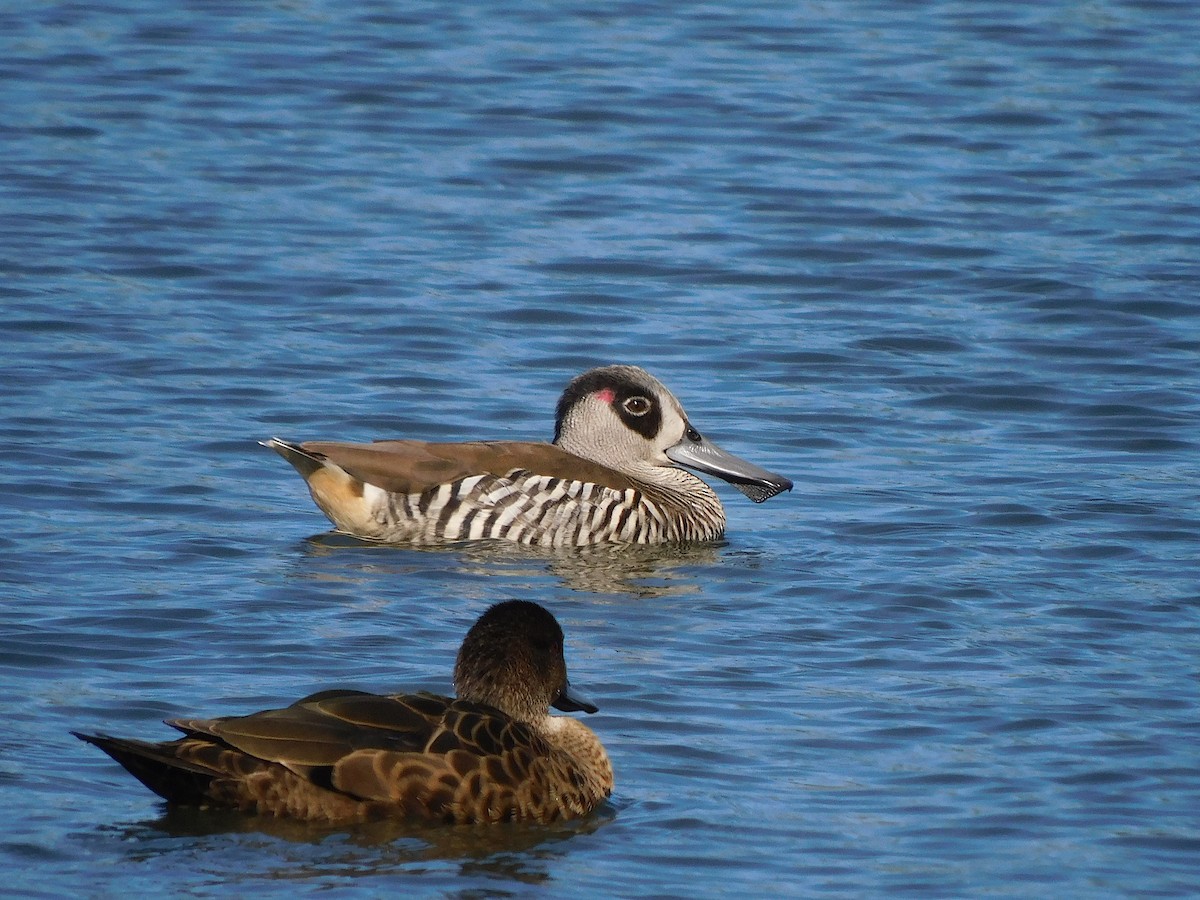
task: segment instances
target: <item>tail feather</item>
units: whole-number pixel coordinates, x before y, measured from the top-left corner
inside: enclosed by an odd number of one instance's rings
[[[306,451],[300,445],[275,437],[273,437],[266,441],[259,441],[260,445],[267,447],[275,451],[292,465],[306,479],[313,473],[324,467],[326,461],[323,456]]]
[[[86,734],[72,731],[74,736],[104,751],[149,789],[169,802],[195,806],[205,805],[210,800],[209,787],[218,773],[178,758],[173,753],[173,749],[181,742],[155,743],[95,734]]]

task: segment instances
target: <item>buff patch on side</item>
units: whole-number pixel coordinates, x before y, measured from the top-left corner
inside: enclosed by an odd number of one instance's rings
[[[369,536],[380,528],[373,514],[377,502],[386,502],[386,492],[352,477],[339,467],[331,464],[325,466],[313,472],[306,480],[314,501],[330,520],[342,531]]]

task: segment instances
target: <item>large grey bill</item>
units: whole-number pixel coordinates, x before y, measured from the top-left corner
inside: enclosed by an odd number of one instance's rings
[[[793,486],[792,481],[748,462],[722,449],[690,428],[683,440],[665,451],[667,457],[678,464],[722,478],[756,503],[760,503],[784,491],[790,491]]]

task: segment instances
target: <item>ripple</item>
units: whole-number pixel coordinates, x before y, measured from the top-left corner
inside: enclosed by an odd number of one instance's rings
[[[606,10],[570,3],[525,8],[223,4],[220,15],[182,17],[146,0],[0,11],[5,87],[1,333],[8,518],[0,538],[0,675],[8,698],[0,788],[19,810],[0,849],[11,893],[154,893],[166,880],[270,897],[306,890],[369,894],[665,894],[693,884],[700,895],[1187,895],[1197,876],[1195,731],[1198,384],[1195,135],[1197,18],[1187,3],[1090,10],[983,2],[917,18],[904,6],[841,4],[834,16],[757,4]],[[599,818],[548,829],[418,836],[376,826],[334,832],[202,811],[170,811],[67,731],[91,728],[164,738],[163,717],[267,708],[324,687],[449,690],[458,638],[483,607],[510,596],[543,601],[563,622],[572,679],[602,706],[589,720],[613,754],[618,792]],[[797,491],[757,507],[720,482],[729,534],[713,546],[540,554],[480,543],[426,550],[369,545],[332,534],[296,476],[253,442],[276,431],[301,437],[527,438],[548,433],[560,387],[585,367],[614,360],[644,365],[674,388],[697,423],[739,454],[795,476]]]

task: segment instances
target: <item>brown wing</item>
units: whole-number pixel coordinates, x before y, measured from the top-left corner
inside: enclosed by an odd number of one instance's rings
[[[418,441],[400,440],[359,444],[310,440],[300,445],[305,451],[323,456],[359,480],[394,493],[421,493],[442,484],[481,474],[504,476],[515,470],[524,470],[551,477],[597,483],[621,491],[638,486],[632,479],[608,467],[568,453],[551,444],[531,442],[507,442],[434,443]]]
[[[260,712],[245,716],[203,720],[173,720],[169,723],[190,736],[201,735],[210,737],[258,759],[281,764],[296,772],[302,772],[311,767],[330,766],[354,751],[365,749],[382,749],[421,753],[440,728],[451,698],[422,694],[388,697],[353,691],[327,691],[307,697],[285,708]]]
[[[151,789],[173,802],[220,805],[311,820],[352,821],[366,817],[393,816],[446,823],[471,823],[510,820],[546,821],[583,815],[608,794],[608,787],[589,788],[575,763],[526,726],[487,706],[426,694],[383,697],[349,690],[315,694],[286,708],[233,718],[173,720],[171,724],[186,734],[176,741],[162,744],[80,735],[109,753]]]
[[[413,818],[459,824],[519,820],[547,821],[581,814],[585,810],[563,804],[561,794],[573,791],[568,781],[556,785],[548,778],[553,750],[527,726],[484,706],[457,700],[448,707],[440,729],[423,753],[407,753],[380,749],[355,751],[333,767],[331,784],[339,790],[367,801],[381,802]]]
[[[409,754],[380,750],[355,752],[333,767],[332,782],[338,789],[369,802],[380,803],[413,818],[461,824],[506,821],[552,821],[585,815],[611,793],[612,779],[607,759],[592,772],[581,768],[579,760],[551,746],[524,724],[513,722],[484,707],[456,702],[447,711],[445,732],[434,742],[448,748],[455,741],[457,748],[423,754]]]
[[[219,783],[209,794],[226,789],[232,804],[245,806],[247,795],[259,809],[295,811],[317,810],[321,817],[338,817],[346,802],[408,818],[451,823],[560,818],[567,814],[556,805],[558,793],[545,783],[545,767],[552,750],[530,728],[485,705],[430,695],[379,696],[340,690],[314,695],[283,709],[215,720],[180,720],[170,723],[190,735],[181,742],[190,762],[234,776],[236,783]],[[265,768],[273,763],[287,770],[271,776]],[[314,787],[337,792],[331,796],[313,792]]]

